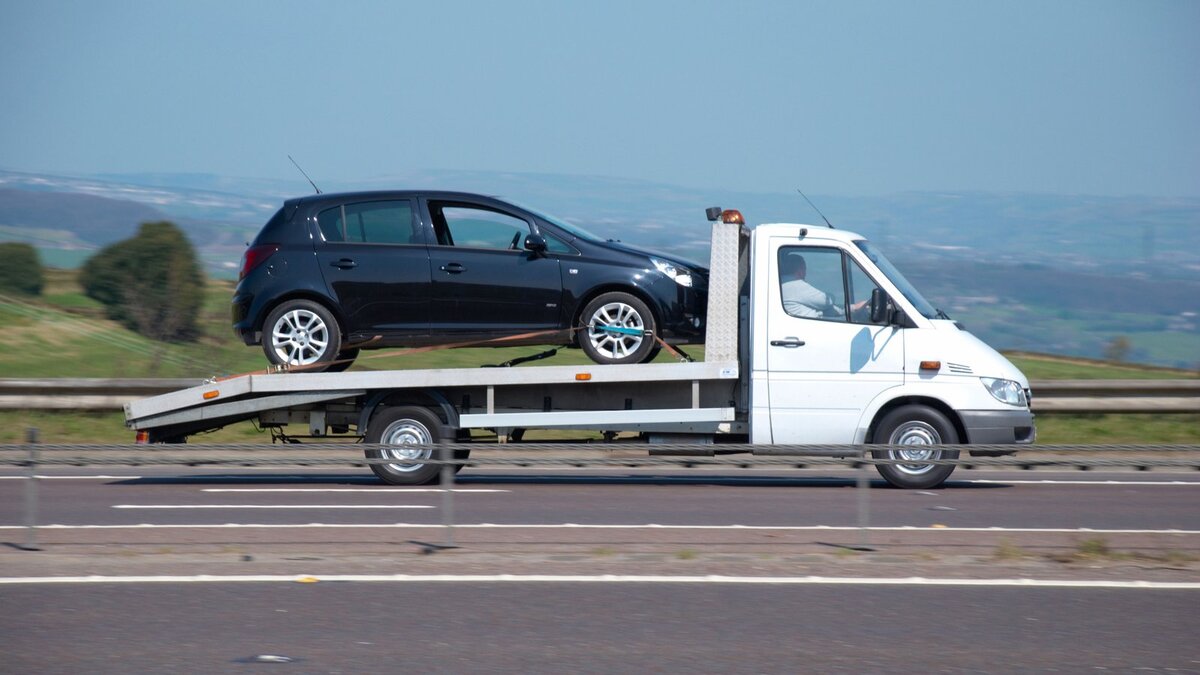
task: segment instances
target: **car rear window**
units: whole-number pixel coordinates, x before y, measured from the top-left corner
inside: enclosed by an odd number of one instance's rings
[[[318,224],[325,240],[329,242],[347,242],[393,244],[424,244],[419,231],[414,225],[411,202],[404,200],[353,203],[342,205],[319,212]]]

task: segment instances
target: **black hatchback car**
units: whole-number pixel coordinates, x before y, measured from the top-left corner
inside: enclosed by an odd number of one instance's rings
[[[316,195],[287,200],[246,249],[232,304],[234,331],[248,345],[260,344],[271,363],[308,366],[311,370],[344,370],[362,349],[466,343],[505,337],[502,346],[525,344],[577,344],[598,364],[640,363],[652,359],[661,347],[655,336],[675,345],[701,341],[703,334],[708,271],[694,264],[607,240],[548,216],[493,198],[469,193],[434,191],[380,191]]]

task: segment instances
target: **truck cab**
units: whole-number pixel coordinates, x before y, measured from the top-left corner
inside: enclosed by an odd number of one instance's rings
[[[761,224],[749,233],[752,264],[749,271],[750,440],[752,444],[879,444],[911,447],[877,451],[876,456],[912,462],[878,466],[892,484],[921,487],[940,484],[954,467],[920,461],[956,457],[959,451],[935,448],[944,444],[1032,444],[1035,435],[1028,380],[1012,363],[929,303],[879,250],[859,234],[825,227],[791,224]]]

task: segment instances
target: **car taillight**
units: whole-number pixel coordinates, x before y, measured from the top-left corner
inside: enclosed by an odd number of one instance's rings
[[[280,249],[279,245],[273,244],[260,244],[248,248],[243,255],[241,269],[239,275],[239,281],[250,273],[254,269],[265,261],[272,255]]]

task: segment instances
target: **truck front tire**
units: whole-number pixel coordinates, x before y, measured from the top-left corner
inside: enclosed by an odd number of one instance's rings
[[[873,451],[873,457],[880,459],[906,460],[902,463],[875,465],[878,471],[888,483],[895,487],[910,489],[929,489],[939,487],[956,468],[951,464],[923,464],[920,460],[957,459],[960,453],[956,450],[944,450],[932,446],[960,443],[954,426],[944,414],[932,408],[920,405],[905,405],[889,412],[880,422],[873,437],[873,443],[880,444],[913,446],[909,449]]]

